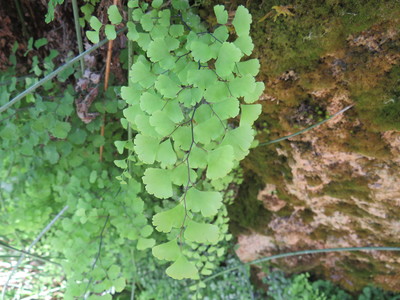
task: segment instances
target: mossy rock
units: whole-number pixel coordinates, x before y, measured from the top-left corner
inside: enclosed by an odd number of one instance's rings
[[[228,213],[230,220],[230,231],[236,235],[242,232],[245,232],[251,229],[253,230],[260,231],[265,233],[267,226],[271,219],[272,214],[264,208],[262,201],[258,200],[257,197],[259,190],[264,189],[264,184],[256,174],[250,171],[244,174],[244,180],[239,189],[237,197],[234,202],[234,203],[228,206]]]

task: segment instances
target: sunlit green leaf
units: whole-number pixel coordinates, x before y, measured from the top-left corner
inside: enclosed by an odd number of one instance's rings
[[[249,152],[250,146],[254,138],[254,134],[252,128],[248,125],[243,125],[227,132],[221,145],[227,145],[233,147],[235,159],[239,161],[243,159]]]
[[[234,44],[226,42],[224,42],[220,49],[215,65],[217,74],[221,77],[225,78],[231,74],[235,66],[235,63],[239,62],[242,56],[242,54],[241,50],[234,45]]]
[[[241,105],[241,111],[240,126],[245,125],[250,125],[250,127],[259,116],[261,114],[262,108],[261,104],[254,104],[250,105]]]
[[[174,228],[180,228],[183,224],[184,219],[185,215],[185,209],[182,204],[179,204],[173,208],[156,214],[153,218],[153,224],[156,228],[157,231],[162,232],[169,232]]]
[[[154,112],[162,109],[166,103],[166,102],[162,100],[160,96],[154,93],[146,92],[145,92],[141,95],[140,100],[140,105],[141,109],[149,114],[151,114]]]
[[[144,250],[150,248],[152,248],[155,244],[155,240],[152,238],[142,238],[142,237],[138,239],[137,248],[139,250]]]
[[[251,59],[249,60],[237,63],[237,68],[238,74],[240,74],[242,76],[249,74],[253,76],[256,76],[258,73],[260,68],[260,64],[258,60],[256,59]]]
[[[185,230],[184,235],[185,238],[190,241],[201,243],[211,243],[213,244],[218,242],[219,234],[218,226],[211,224],[200,223],[190,220]]]
[[[95,31],[98,33],[98,32],[102,26],[103,25],[96,16],[92,16],[89,21],[90,25],[94,30]]]
[[[172,240],[170,241],[153,247],[152,252],[153,255],[157,258],[161,260],[175,261],[179,256],[180,254],[180,249],[178,245],[176,240]]]
[[[119,11],[117,6],[116,5],[112,5],[110,6],[109,7],[107,11],[109,20],[112,24],[116,25],[122,22],[122,17]]]
[[[217,22],[220,24],[226,24],[228,20],[228,13],[223,5],[216,5],[214,6],[214,10],[217,20]]]
[[[117,37],[115,27],[113,25],[107,24],[105,27],[105,33],[108,40],[113,40]]]
[[[232,146],[226,145],[216,149],[212,151],[208,154],[208,166],[206,174],[207,178],[212,179],[217,179],[225,176],[231,171],[233,167],[234,153]]]
[[[191,263],[188,261],[184,255],[180,255],[178,259],[169,267],[166,270],[166,274],[171,277],[179,280],[187,278],[193,279],[197,279],[199,277],[197,268]]]
[[[234,97],[238,97],[250,95],[255,91],[256,85],[254,77],[250,75],[246,75],[242,77],[237,77],[229,82],[229,87],[230,91]]]
[[[170,173],[168,170],[152,168],[148,168],[144,173],[143,179],[143,183],[144,183],[147,191],[155,196],[159,198],[168,198],[173,195],[172,184],[170,177]]]
[[[255,84],[255,88],[253,92],[244,96],[244,101],[247,103],[252,103],[258,100],[264,91],[265,90],[265,86],[263,82],[256,82]]]
[[[152,3],[152,7],[154,8],[158,8],[162,5],[163,1],[164,0],[153,0]]]
[[[174,122],[170,119],[167,112],[163,110],[159,110],[159,111],[154,112],[152,116],[150,118],[150,123],[160,135],[167,136],[171,134],[174,130],[176,126]]]
[[[139,36],[139,35],[137,31],[136,26],[132,21],[128,21],[130,22],[127,22],[127,26],[128,30],[127,37],[129,40],[134,41],[138,40]]]
[[[148,164],[151,164],[155,161],[159,146],[159,140],[153,137],[147,136],[141,134],[137,134],[134,141],[135,145],[134,148],[135,152],[140,160]]]
[[[160,144],[158,148],[157,157],[157,161],[159,161],[163,167],[173,165],[177,161],[177,157],[175,152],[169,139],[167,139],[167,140]]]
[[[86,31],[86,35],[90,42],[94,43],[92,44],[97,44],[99,41],[99,32],[95,31],[88,31],[90,30]]]
[[[234,43],[245,55],[251,55],[252,52],[254,48],[254,43],[253,45],[251,37],[246,35],[247,36],[241,36],[236,39]]]
[[[205,217],[211,217],[217,214],[218,210],[222,204],[222,196],[219,192],[209,191],[200,191],[195,188],[191,188],[187,193],[186,198],[187,204],[187,208],[195,212],[200,212]]]
[[[54,126],[50,128],[50,131],[54,137],[62,139],[65,139],[71,129],[71,127],[70,123],[66,122],[57,121]]]
[[[235,28],[235,30],[238,36],[248,36],[250,31],[250,25],[252,21],[252,18],[248,10],[243,6],[241,5],[237,8],[236,13],[234,19],[232,22]]]
[[[167,98],[175,98],[180,89],[181,89],[177,82],[170,77],[171,76],[163,75],[159,75],[155,84],[155,86],[157,90],[158,90],[160,94]]]

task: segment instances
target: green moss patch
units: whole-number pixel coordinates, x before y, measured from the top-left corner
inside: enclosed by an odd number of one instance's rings
[[[362,177],[358,177],[351,180],[339,181],[333,181],[331,182],[323,188],[322,193],[324,195],[328,195],[335,198],[347,200],[351,200],[351,196],[365,201],[371,201],[370,194],[370,190],[368,186],[368,183],[366,179]]]

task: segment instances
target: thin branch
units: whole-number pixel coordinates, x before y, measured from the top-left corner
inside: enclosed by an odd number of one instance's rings
[[[32,258],[46,263],[50,263],[56,265],[60,267],[63,267],[58,263],[54,262],[46,258],[30,253],[24,250],[18,249],[11,246],[1,241],[0,242],[0,246],[7,249],[18,252],[27,256],[33,257]],[[16,257],[20,257],[19,255]]]
[[[323,124],[328,121],[341,114],[348,110],[354,106],[354,104],[353,104],[346,107],[328,118],[309,127],[290,135],[279,138],[278,139],[262,143],[261,143],[256,147],[268,145],[282,141],[293,137],[299,135],[312,129]]]
[[[95,267],[100,256],[103,244],[103,238],[104,232],[109,220],[110,215],[107,215],[107,217],[102,228],[100,235],[100,240],[97,253],[94,261],[92,265],[91,270],[93,271]],[[91,284],[93,280],[93,277],[91,277],[86,287],[85,293],[86,295],[88,291]]]
[[[81,31],[79,21],[79,12],[77,2],[77,0],[72,0],[73,13],[74,17],[75,28],[77,40],[78,47],[79,53],[80,55],[83,51],[83,47]],[[85,69],[84,60],[83,56],[80,60],[81,69],[82,75],[83,76]]]
[[[28,254],[31,250],[43,236],[54,224],[64,213],[69,207],[67,204],[52,220],[39,234],[35,239],[29,246],[26,251]],[[9,283],[13,276],[25,257],[26,253],[22,253],[17,263],[13,268],[9,276],[8,277],[6,282],[2,291],[2,300],[5,300],[6,291],[8,287]]]

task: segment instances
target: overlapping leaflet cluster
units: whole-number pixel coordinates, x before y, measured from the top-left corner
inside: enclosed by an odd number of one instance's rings
[[[153,1],[151,6],[132,0],[127,3],[133,10],[132,21],[128,23],[128,38],[136,42],[140,51],[129,71],[129,85],[122,88],[121,95],[128,105],[123,113],[129,126],[137,132],[132,146],[138,162],[149,165],[144,173],[143,180],[147,192],[161,199],[171,199],[166,205],[167,209],[157,213],[153,218],[153,224],[157,231],[167,233],[168,242],[153,247],[152,252],[157,258],[173,262],[165,272],[175,279],[198,278],[198,265],[188,259],[186,247],[188,243],[212,245],[220,240],[219,228],[211,222],[221,208],[223,198],[220,190],[225,177],[247,155],[254,138],[254,132],[251,126],[261,112],[261,104],[253,104],[265,89],[263,83],[254,81],[259,69],[258,59],[243,60],[254,50],[250,35],[251,16],[245,7],[239,5],[231,26],[228,22],[228,12],[219,4],[214,9],[219,26],[209,32],[202,24],[198,16],[192,13],[187,2],[182,0],[171,0],[172,8],[159,1]],[[230,125],[228,120],[240,116],[239,126]],[[236,33],[230,38],[231,28]],[[124,146],[131,148],[129,140]]]

